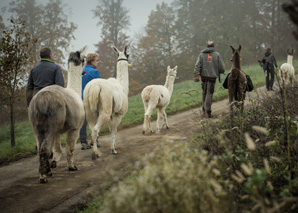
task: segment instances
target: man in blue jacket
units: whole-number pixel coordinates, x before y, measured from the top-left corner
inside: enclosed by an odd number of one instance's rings
[[[100,78],[100,72],[95,68],[98,66],[99,62],[99,58],[98,54],[94,53],[90,53],[89,55],[88,53],[86,60],[87,64],[84,68],[82,72],[82,100],[83,98],[83,94],[85,87],[87,84],[89,82],[94,79],[99,78]],[[87,141],[87,137],[86,124],[87,126],[86,120],[80,130],[80,135],[81,149],[84,150],[89,149],[91,148]]]
[[[58,65],[53,62],[53,58],[52,53],[50,48],[45,47],[41,49],[40,54],[41,60],[39,64],[33,68],[30,72],[26,90],[27,107],[28,107],[31,101],[31,100],[35,94],[46,86],[55,85],[55,84],[64,87],[64,78],[61,69]]]
[[[199,56],[195,65],[194,74],[195,78],[195,82],[202,80],[202,111],[207,114],[210,119],[212,117],[211,112],[212,99],[214,91],[216,80],[219,77],[220,73],[224,73],[225,71],[225,66],[220,54],[219,53],[215,51],[214,46],[215,46],[213,41],[209,41],[206,49],[202,50]]]

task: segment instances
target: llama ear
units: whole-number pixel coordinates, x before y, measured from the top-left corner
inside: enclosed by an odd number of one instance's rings
[[[127,52],[128,45],[125,45],[124,48],[124,52]]]
[[[120,52],[114,45],[113,47],[114,51],[119,55],[119,51]]]
[[[292,48],[292,55],[294,55],[295,50]]]
[[[174,67],[176,68],[174,68],[177,73],[177,66]]]
[[[239,45],[239,49],[238,49],[240,53],[241,48],[241,45]]]
[[[169,72],[170,68],[170,66],[167,67],[167,72]]]
[[[235,49],[230,45],[231,48],[234,53]]]
[[[86,52],[88,48],[88,46],[86,43],[80,50],[79,52],[84,55],[85,55]]]

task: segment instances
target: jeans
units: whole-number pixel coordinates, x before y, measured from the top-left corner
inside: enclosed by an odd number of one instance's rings
[[[203,108],[205,111],[209,111],[211,112],[212,99],[214,91],[215,85],[215,80],[212,80],[202,79],[202,104]]]
[[[87,124],[85,120],[84,123],[80,130],[80,139],[81,145],[83,143],[87,143]]]
[[[266,78],[266,86],[267,90],[272,89],[274,81],[274,71],[272,70],[266,70],[267,73]]]

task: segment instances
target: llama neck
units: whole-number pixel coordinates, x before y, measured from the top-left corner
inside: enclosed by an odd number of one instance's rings
[[[287,63],[288,63],[292,65],[293,57],[294,56],[288,55],[287,59]]]
[[[73,65],[75,64],[71,62],[70,64],[69,62],[68,79],[67,88],[73,89],[75,92],[81,96],[82,84],[82,76],[81,71],[82,73],[82,67],[81,65],[77,66]]]
[[[233,68],[235,68],[241,70],[240,58],[236,57],[233,59],[234,64],[233,62]]]
[[[168,89],[170,95],[170,97],[173,91],[173,87],[175,79],[175,77],[173,76],[167,76],[166,81],[164,86]]]
[[[117,79],[120,83],[124,89],[124,90],[126,94],[127,95],[128,95],[129,89],[129,80],[128,69],[128,65],[127,61],[119,61],[117,64]]]

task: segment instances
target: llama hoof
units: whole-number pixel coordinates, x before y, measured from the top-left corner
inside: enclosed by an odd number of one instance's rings
[[[47,173],[46,176],[48,177],[52,177],[52,172],[51,171]]]
[[[168,125],[167,127],[166,125],[166,129],[169,129]]]
[[[68,167],[68,170],[71,171],[77,171],[78,170],[76,166],[72,166],[74,167]]]
[[[40,177],[39,182],[43,184],[48,183],[48,180],[45,178],[41,178]]]
[[[100,155],[95,153],[93,153],[92,156],[92,160],[95,160],[100,157]]]
[[[116,150],[112,150],[111,153],[112,154],[117,155],[118,154]]]
[[[145,133],[145,131],[142,131],[143,136]]]
[[[52,168],[56,168],[57,166],[57,162],[56,161],[52,161],[50,167]]]

